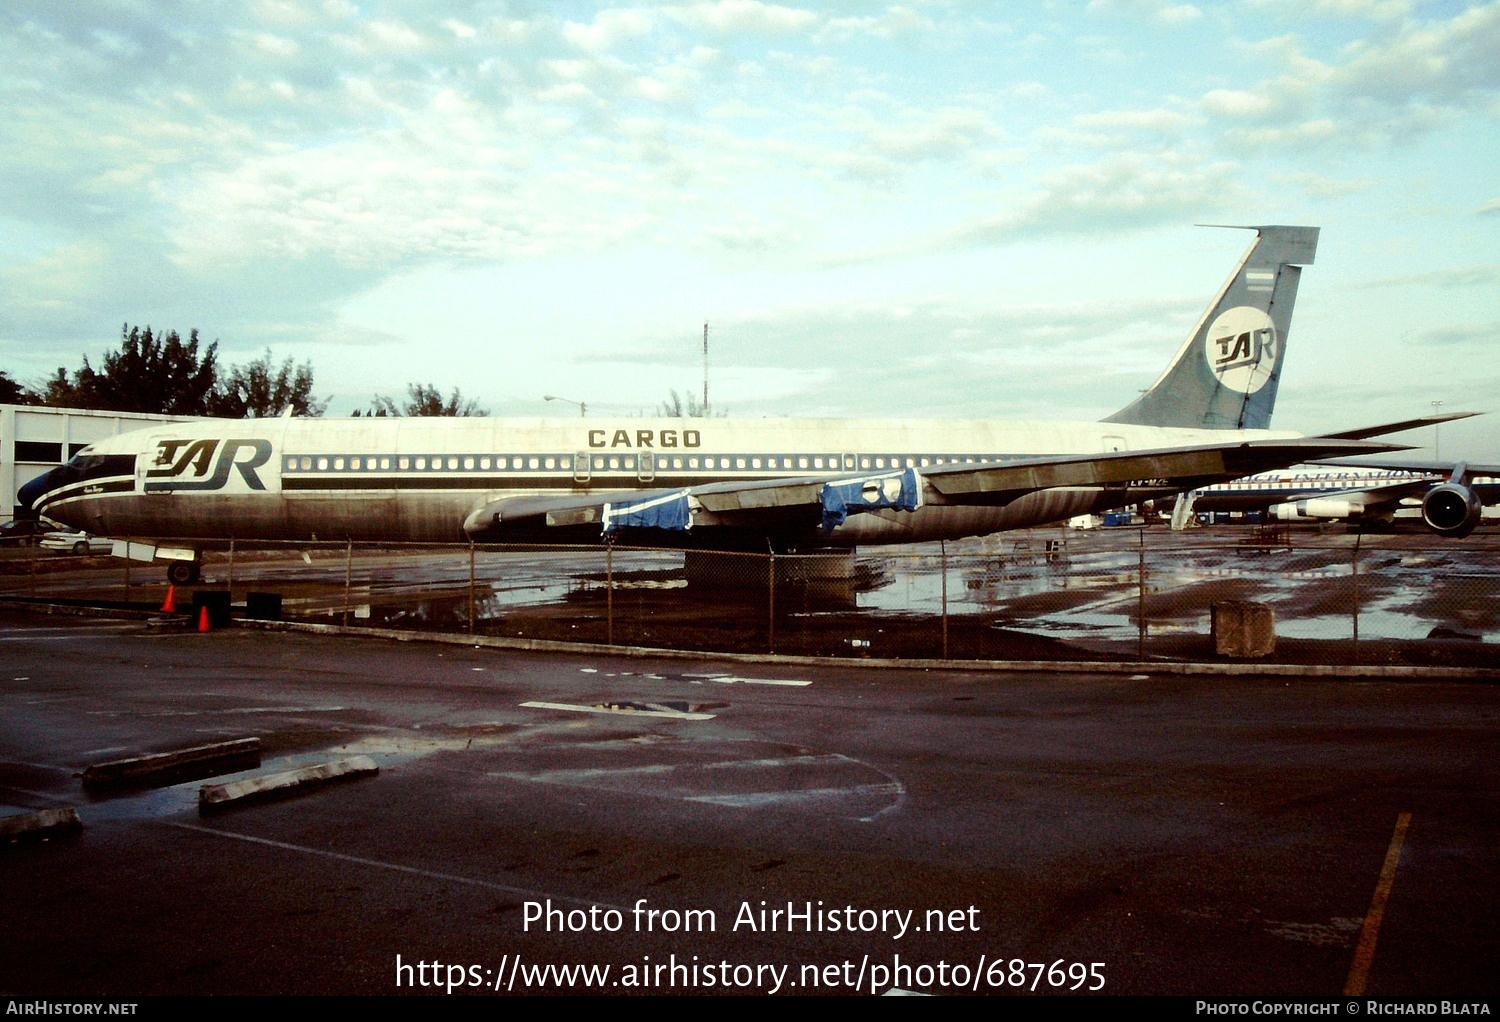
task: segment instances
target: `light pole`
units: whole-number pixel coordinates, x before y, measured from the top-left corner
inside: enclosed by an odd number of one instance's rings
[[[580,411],[580,417],[586,417],[586,404],[580,401],[576,401],[568,398],[550,394],[544,396],[544,400],[549,402],[554,401],[561,401],[565,403],[576,405]]]
[[[1440,423],[1434,422],[1434,460],[1441,461],[1440,450]],[[1438,416],[1441,406],[1444,402],[1440,400],[1436,400],[1431,402],[1434,412],[1434,417]]]

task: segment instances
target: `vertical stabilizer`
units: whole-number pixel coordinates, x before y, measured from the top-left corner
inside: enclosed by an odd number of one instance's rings
[[[1261,226],[1244,228],[1256,231],[1258,236],[1162,376],[1138,400],[1103,421],[1148,425],[1228,429],[1269,429],[1302,266],[1313,263],[1320,229],[1306,226]]]

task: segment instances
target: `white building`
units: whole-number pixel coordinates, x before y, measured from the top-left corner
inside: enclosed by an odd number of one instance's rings
[[[20,487],[50,469],[65,462],[89,444],[104,438],[159,422],[182,420],[183,416],[0,404],[0,521],[10,520],[18,511],[17,494]]]

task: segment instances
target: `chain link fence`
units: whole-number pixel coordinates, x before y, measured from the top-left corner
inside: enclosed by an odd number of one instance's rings
[[[1500,641],[1500,536],[1485,529],[1464,540],[1439,540],[1427,534],[1363,535],[1326,529],[1224,527],[1185,533],[1129,526],[1088,531],[1038,530],[953,542],[803,555],[595,547],[398,546],[304,543],[206,553],[201,582],[173,593],[179,607],[216,602],[234,613],[349,625],[690,650],[856,657],[1053,660],[1223,659],[1214,624],[1215,607],[1249,605],[1274,623],[1274,648],[1263,653],[1267,659],[1309,663],[1390,662],[1495,665],[1491,643]],[[159,608],[169,596],[161,567],[115,559],[31,550],[5,550],[0,561],[0,595]]]

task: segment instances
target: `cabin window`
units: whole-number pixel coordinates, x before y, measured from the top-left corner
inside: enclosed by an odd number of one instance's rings
[[[547,457],[544,461],[544,467],[549,470],[552,470],[556,468],[557,459],[554,457]]]
[[[699,459],[696,457],[690,457],[688,460],[688,464],[691,469],[699,469]]]
[[[736,469],[744,469],[746,466],[746,460],[742,457],[736,459],[735,464]]]
[[[487,456],[480,458],[480,468],[483,470],[489,470],[491,467],[491,459]]]
[[[475,459],[471,456],[463,458],[463,468],[466,470],[473,470],[475,466]]]
[[[538,457],[531,457],[528,462],[528,467],[533,470],[537,469],[540,463]]]
[[[380,468],[383,470],[389,470],[391,466],[391,459],[388,457],[382,457],[380,460]]]
[[[338,457],[333,460],[333,468],[336,470],[343,470],[345,463],[344,458]]]
[[[317,459],[317,468],[321,471],[326,471],[328,467],[328,459],[325,457],[321,457]]]
[[[572,467],[573,460],[571,456],[565,456],[560,459],[560,467],[564,469],[571,469]]]
[[[425,470],[427,463],[426,457],[419,457],[415,459],[415,468],[419,470]]]

